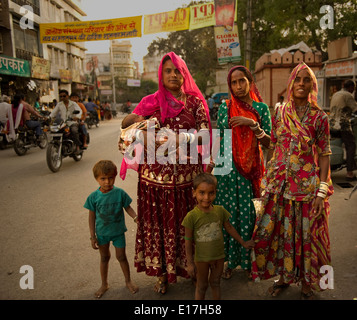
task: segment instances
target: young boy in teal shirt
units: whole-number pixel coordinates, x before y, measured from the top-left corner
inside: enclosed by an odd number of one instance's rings
[[[136,213],[130,205],[132,200],[128,194],[123,190],[114,186],[116,175],[117,177],[117,167],[112,161],[106,160],[101,160],[94,165],[93,170],[94,176],[100,186],[97,190],[91,193],[83,206],[89,210],[89,220],[90,238],[93,249],[99,249],[101,258],[100,263],[100,269],[102,285],[95,293],[95,297],[99,298],[109,289],[108,280],[108,271],[110,256],[109,245],[112,240],[116,253],[116,257],[119,262],[124,275],[127,288],[133,293],[138,292],[138,287],[130,280],[130,271],[128,262],[125,251],[125,233],[127,230],[125,223],[123,208],[136,222]]]

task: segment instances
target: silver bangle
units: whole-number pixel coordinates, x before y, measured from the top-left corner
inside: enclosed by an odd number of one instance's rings
[[[135,135],[136,140],[138,141],[142,141],[141,136],[140,135],[141,131],[142,130],[138,129]]]

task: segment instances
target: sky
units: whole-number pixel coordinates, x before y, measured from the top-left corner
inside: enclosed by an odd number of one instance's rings
[[[136,16],[159,13],[174,10],[179,7],[186,6],[192,1],[190,0],[82,0],[82,10],[88,15],[81,18],[85,21],[94,20],[101,20]],[[139,62],[140,70],[142,72],[142,58],[148,53],[147,48],[152,41],[158,38],[165,38],[168,33],[157,33],[159,34],[142,35],[142,37],[123,39],[119,39],[119,41],[128,40],[132,43],[133,60]],[[99,41],[86,42],[87,53],[109,53],[110,41],[103,40]]]

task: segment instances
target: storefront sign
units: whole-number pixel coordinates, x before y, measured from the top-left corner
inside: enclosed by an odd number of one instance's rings
[[[40,24],[40,35],[41,43],[60,42],[74,42],[87,41],[106,40],[130,38],[137,37],[141,37],[141,24],[142,16],[137,16],[135,17],[131,17],[107,20],[85,21],[81,21],[62,23],[50,23]]]
[[[140,79],[127,79],[127,86],[135,87],[139,87],[141,86],[141,82]]]
[[[28,61],[20,59],[5,56],[1,55],[0,58],[0,74],[14,75],[17,76],[26,77],[30,77],[30,66]]]
[[[51,66],[50,61],[45,59],[33,56],[32,59],[32,63],[31,72],[32,78],[42,79],[45,80],[49,80],[50,76],[50,68]]]
[[[237,62],[241,60],[241,53],[239,40],[238,33],[238,29],[237,25],[234,25],[233,31],[229,31],[224,27],[214,27],[215,34],[215,38],[217,54],[218,62],[220,64],[225,64],[231,62]]]
[[[215,6],[213,0],[212,2],[196,5],[190,6],[190,22],[189,29],[191,30],[205,27],[214,25],[216,24],[215,17]]]
[[[344,61],[329,63],[327,63],[325,69],[325,75],[326,77],[347,76],[353,76],[354,72],[354,64],[355,64],[357,60],[355,59],[353,60]]]
[[[60,77],[61,82],[64,83],[71,83],[72,81],[72,75],[71,70],[59,69]]]
[[[189,29],[189,18],[190,8],[182,8],[174,11],[165,12],[156,14],[148,15],[144,15],[144,34],[148,34],[164,32],[169,32],[185,30]]]
[[[106,90],[101,90],[101,95],[112,95],[113,91],[108,89]]]

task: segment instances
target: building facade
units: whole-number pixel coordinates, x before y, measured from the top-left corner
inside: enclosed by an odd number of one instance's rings
[[[302,61],[306,63],[314,72],[316,74],[322,67],[322,57],[321,52],[318,51],[314,52],[303,43],[298,44],[285,49],[273,50],[272,52],[263,54],[257,61],[255,65],[255,70],[254,74],[257,86],[264,102],[269,106],[272,112],[275,105],[279,100],[279,96],[284,96],[286,102],[287,85],[288,79],[293,69],[296,65]]]
[[[0,67],[1,85],[1,93],[12,96],[16,93],[21,92],[27,96],[29,102],[33,102],[38,96],[43,103],[58,99],[58,90],[62,88],[70,91],[85,91],[84,63],[85,49],[83,43],[50,43],[44,44],[40,43],[39,27],[40,23],[49,23],[79,21],[86,15],[81,9],[81,0],[1,0],[0,23],[0,53],[1,63]],[[17,63],[18,68],[14,67]]]

